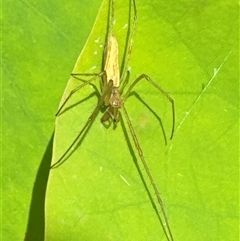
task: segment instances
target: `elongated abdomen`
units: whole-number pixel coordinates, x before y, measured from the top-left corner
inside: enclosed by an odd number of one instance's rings
[[[109,80],[113,80],[113,85],[114,87],[118,87],[119,85],[119,72],[118,53],[118,44],[116,39],[115,36],[111,35],[108,40],[108,42],[106,48],[105,64],[104,69],[106,72],[107,83]]]

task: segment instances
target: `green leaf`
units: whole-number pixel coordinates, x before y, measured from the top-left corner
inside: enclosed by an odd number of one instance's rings
[[[157,119],[135,95],[128,98],[125,104],[152,174],[159,189],[175,240],[210,240],[236,240],[238,235],[236,226],[238,222],[237,207],[238,154],[237,149],[238,138],[237,133],[238,114],[236,53],[237,49],[236,38],[237,28],[234,19],[238,18],[234,4],[216,1],[212,2],[195,1],[167,2],[151,1],[151,4],[143,0],[137,1],[138,19],[132,54],[129,64],[131,71],[130,82],[143,73],[148,74],[165,90],[174,98],[176,106],[176,131],[173,139],[165,146],[162,132]],[[51,170],[47,194],[46,219],[46,240],[167,240],[162,227],[152,206],[144,186],[134,163],[137,159],[146,183],[155,202],[156,198],[141,162],[124,118],[115,131],[111,128],[105,129],[100,122],[101,112],[85,136],[63,164]],[[76,137],[92,112],[97,103],[97,94],[90,95],[96,90],[91,86],[86,86],[71,98],[61,114],[57,117],[52,164],[57,161]],[[108,5],[108,1],[104,1],[87,42],[72,72],[96,73],[101,72],[103,47],[105,43]],[[170,102],[146,81],[142,81],[134,90],[147,105],[153,109],[162,120],[168,138],[171,133],[172,114]],[[121,61],[125,41],[126,27],[128,20],[128,1],[115,4],[116,16],[114,32],[119,42]],[[63,100],[68,96],[69,92],[82,82],[71,77],[63,96]],[[100,82],[96,81],[97,89]]]
[[[54,127],[55,113],[67,79],[74,63],[88,36],[100,5],[100,0],[84,1],[74,0],[68,1],[55,0],[51,1],[33,0],[24,0],[20,1],[10,0],[3,2],[3,8],[1,14],[3,15],[2,34],[2,91],[2,142],[1,156],[2,164],[1,172],[2,184],[1,188],[2,200],[1,216],[2,220],[0,230],[2,240],[10,241],[15,240],[29,240],[33,241],[43,240],[44,222],[44,202],[46,185],[50,162],[51,152],[47,149],[51,144],[51,137]]]
[[[176,106],[176,131],[173,139],[165,146],[162,132],[157,119],[143,102],[153,109],[162,120],[168,139],[171,133],[172,114],[170,102],[146,81],[142,81],[134,90],[140,97],[130,96],[125,103],[145,157],[162,197],[173,235],[175,240],[236,240],[238,220],[237,186],[238,176],[238,113],[237,52],[236,25],[237,11],[236,6],[228,1],[197,1],[164,2],[154,1],[148,2],[143,0],[137,1],[138,19],[132,54],[129,64],[131,72],[130,82],[143,73],[148,74],[165,90],[174,98]],[[107,129],[100,123],[101,112],[84,137],[64,163],[50,172],[46,204],[46,240],[167,240],[136,167],[134,163],[137,160],[146,184],[155,202],[156,198],[141,162],[124,118],[115,131],[111,128]],[[56,162],[71,144],[81,130],[97,103],[98,97],[93,86],[87,86],[72,96],[61,114],[56,119],[56,130],[54,140],[52,164]],[[108,1],[104,1],[87,42],[72,72],[97,73],[101,71],[103,50],[105,43],[108,8]],[[113,30],[119,42],[121,61],[123,53],[128,15],[128,4],[117,2],[115,6],[116,12],[116,23]],[[81,82],[71,77],[63,96],[62,101],[67,97],[71,90],[78,86]],[[99,81],[94,82],[99,89]]]

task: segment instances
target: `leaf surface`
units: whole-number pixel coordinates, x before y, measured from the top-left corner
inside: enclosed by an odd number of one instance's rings
[[[238,167],[237,143],[238,107],[237,91],[238,87],[236,59],[237,59],[236,29],[234,20],[237,15],[234,5],[226,1],[201,1],[197,3],[189,1],[159,3],[159,1],[137,1],[138,21],[129,67],[131,73],[130,82],[143,73],[147,74],[172,96],[176,105],[176,131],[173,139],[165,147],[162,131],[153,110],[161,119],[168,139],[171,133],[172,114],[170,102],[146,81],[141,81],[134,90],[134,94],[129,97],[125,104],[150,169],[161,194],[175,240],[236,240],[238,219],[237,215]],[[62,165],[51,170],[47,192],[46,215],[46,241],[59,240],[167,240],[134,163],[136,161],[154,200],[156,199],[148,178],[139,158],[125,119],[118,126],[115,130],[105,128],[100,122],[101,111],[93,124]],[[52,164],[56,162],[66,150],[81,130],[97,103],[98,97],[99,82],[95,81],[94,86],[87,86],[76,93],[69,101],[56,121]],[[99,73],[102,69],[102,58],[105,42],[108,11],[108,1],[104,1],[101,7],[89,38],[75,65],[73,73]],[[115,6],[116,12],[116,22],[114,26],[114,34],[118,40],[120,48],[120,64],[122,60],[128,20],[128,4],[117,2]],[[62,101],[67,97],[71,90],[77,87],[82,82],[70,77]]]

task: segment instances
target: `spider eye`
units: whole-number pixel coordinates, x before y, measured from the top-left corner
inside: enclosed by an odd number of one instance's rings
[[[113,101],[112,104],[113,107],[118,107],[119,105],[119,101]]]

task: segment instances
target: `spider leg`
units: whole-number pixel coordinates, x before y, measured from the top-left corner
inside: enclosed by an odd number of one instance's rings
[[[165,234],[171,238],[168,240],[174,241],[173,237],[167,217],[166,212],[165,213],[163,202],[160,196],[160,194],[157,187],[155,183],[152,175],[145,159],[139,142],[135,132],[128,114],[126,109],[124,105],[122,107],[123,113],[127,121],[128,126],[136,148],[138,152],[138,154],[146,171],[152,185],[159,204],[162,212],[167,229],[167,230],[164,229]]]
[[[92,83],[95,80],[105,75],[105,71],[100,72],[98,75],[96,75],[92,78],[89,80],[78,86],[74,89],[72,90],[68,96],[64,101],[60,107],[56,114],[56,116],[58,116],[62,109],[71,97],[74,94],[79,90],[83,88],[85,86]],[[77,74],[72,74],[73,77],[75,78],[77,77],[74,77]]]
[[[90,124],[90,123],[94,121],[107,95],[108,95],[112,92],[111,91],[113,84],[113,83],[111,80],[108,85],[108,88],[103,92],[101,97],[98,102],[97,106],[95,108],[92,113],[87,120],[85,124],[79,133],[68,148],[60,158],[57,162],[52,165],[51,168],[54,168],[62,164],[63,163],[62,161],[64,158],[69,152],[79,139]]]
[[[130,86],[127,91],[123,99],[125,103],[125,101],[129,96],[132,90],[137,83],[138,83],[142,80],[146,80],[152,85],[156,88],[163,94],[165,95],[167,99],[171,102],[172,108],[172,114],[173,118],[172,125],[172,129],[170,139],[172,139],[174,133],[175,127],[175,110],[174,101],[172,97],[164,90],[155,82],[147,75],[145,74],[141,74]]]

